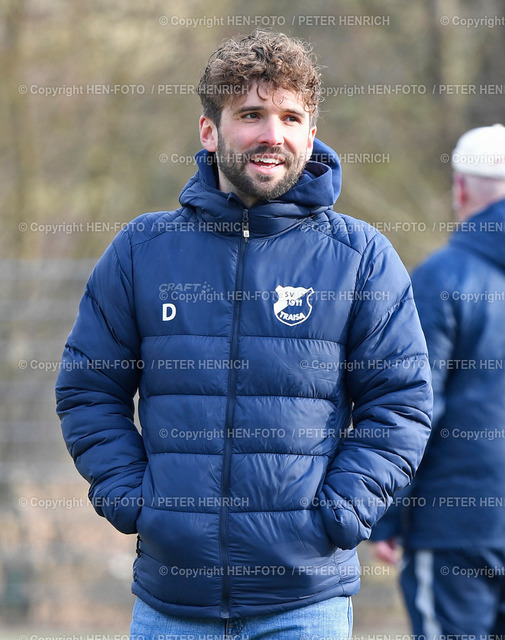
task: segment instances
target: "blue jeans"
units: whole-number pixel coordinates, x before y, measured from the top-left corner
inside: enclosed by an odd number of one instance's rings
[[[336,597],[283,613],[223,620],[212,620],[170,616],[157,611],[137,598],[133,610],[133,616],[130,633],[131,640],[312,640],[349,640],[352,629],[352,607],[350,597]]]

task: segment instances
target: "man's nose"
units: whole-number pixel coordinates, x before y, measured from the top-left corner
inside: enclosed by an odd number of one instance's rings
[[[257,141],[261,144],[266,144],[270,146],[279,146],[283,144],[284,140],[282,133],[282,124],[278,118],[271,118],[265,119],[259,140]]]

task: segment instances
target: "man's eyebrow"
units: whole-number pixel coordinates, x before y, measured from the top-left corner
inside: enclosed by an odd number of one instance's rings
[[[258,112],[266,111],[266,107],[259,105],[252,105],[250,106],[243,106],[236,110],[235,114],[238,114],[255,111],[260,111]],[[280,110],[288,113],[296,115],[300,117],[304,117],[307,113],[307,112],[300,109],[294,107],[284,108],[280,107]]]

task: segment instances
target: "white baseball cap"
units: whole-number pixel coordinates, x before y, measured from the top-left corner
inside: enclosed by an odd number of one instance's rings
[[[460,137],[452,154],[451,163],[454,170],[462,173],[496,179],[505,180],[505,127],[499,123],[489,126],[476,128],[468,131]]]

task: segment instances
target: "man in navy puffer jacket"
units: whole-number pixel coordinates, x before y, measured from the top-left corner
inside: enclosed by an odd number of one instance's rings
[[[93,270],[67,343],[57,386],[57,406],[66,443],[79,471],[91,484],[89,496],[97,511],[122,532],[138,534],[133,589],[137,597],[131,634],[148,636],[162,633],[236,633],[239,628],[248,637],[298,638],[294,631],[345,638],[351,627],[350,597],[359,588],[359,567],[355,549],[389,505],[396,490],[409,482],[419,464],[429,432],[432,393],[426,350],[407,273],[389,242],[368,224],[332,211],[341,187],[338,155],[314,137],[321,81],[305,45],[282,34],[257,32],[245,38],[229,40],[212,56],[198,89],[204,106],[199,128],[204,150],[197,154],[198,170],[181,192],[179,210],[142,215],[120,232]],[[133,398],[138,390],[141,435],[133,423]]]
[[[396,498],[394,505],[373,530],[377,556],[386,561],[396,561],[396,540],[401,537],[404,548],[402,585],[415,636],[421,638],[474,638],[480,640],[505,637],[505,484],[503,478],[505,462],[505,129],[501,124],[469,130],[461,137],[453,153],[453,197],[458,226],[446,246],[427,259],[413,274],[414,293],[427,342],[433,374],[434,408],[433,430],[419,471],[408,492]]]

